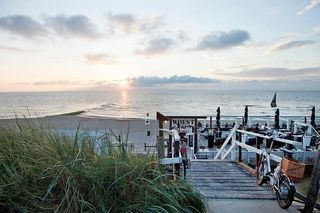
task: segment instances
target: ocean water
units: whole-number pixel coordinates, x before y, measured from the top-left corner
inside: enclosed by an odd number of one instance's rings
[[[249,105],[249,115],[262,116],[268,115],[273,116],[275,111],[271,109],[270,104],[275,91],[211,91],[189,90],[145,90],[101,91],[54,92],[26,92],[0,93],[0,119],[25,116],[29,117],[54,115],[82,110],[86,111],[83,115],[92,116],[100,116],[120,118],[146,118],[146,113],[150,113],[151,118],[155,118],[156,112],[158,111],[166,115],[215,115],[217,107],[221,107],[221,116],[239,116],[243,115],[244,105]],[[312,106],[316,106],[316,116],[320,114],[320,91],[277,91],[277,104],[280,111],[280,115],[293,116],[310,116]]]

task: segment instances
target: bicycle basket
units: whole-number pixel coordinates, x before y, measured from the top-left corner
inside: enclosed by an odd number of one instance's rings
[[[294,159],[290,159],[286,157],[284,157],[283,159],[282,157],[281,166],[282,172],[291,177],[295,179],[300,179],[304,177],[305,165],[303,162],[298,161]]]

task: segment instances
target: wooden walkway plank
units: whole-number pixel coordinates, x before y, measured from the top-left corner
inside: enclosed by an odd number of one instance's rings
[[[255,177],[254,177],[248,172],[233,162],[223,161],[191,161],[191,168],[187,170],[187,179],[205,196],[209,199],[237,199],[260,200],[272,200],[277,199],[269,187],[264,186],[260,187],[256,183]]]

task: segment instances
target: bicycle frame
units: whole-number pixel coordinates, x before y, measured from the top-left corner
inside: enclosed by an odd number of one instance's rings
[[[272,173],[271,169],[270,158],[270,153],[265,150],[264,150],[261,155],[261,160],[259,165],[257,165],[257,184],[261,186],[262,184],[266,182],[269,186],[271,186],[275,193],[276,194],[278,203],[280,207],[284,209],[289,208],[294,198],[295,191],[295,187],[293,183],[288,176],[281,171],[281,163],[279,163]]]
[[[280,163],[278,164],[273,173],[272,174],[270,159],[270,153],[266,152],[268,151],[263,151],[262,156],[264,158],[261,163],[263,163],[264,169],[264,177],[268,177],[269,178],[269,182],[271,186],[275,187],[279,182],[281,175]]]

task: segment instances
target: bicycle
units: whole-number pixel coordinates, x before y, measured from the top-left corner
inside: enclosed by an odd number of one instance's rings
[[[260,160],[256,168],[257,168],[256,174],[257,184],[260,186],[266,183],[273,188],[274,193],[275,192],[279,206],[284,209],[286,209],[290,207],[294,198],[296,189],[294,184],[288,176],[281,171],[281,161],[274,170],[273,174],[271,170],[270,159],[270,152],[264,150],[262,154],[260,156]]]

